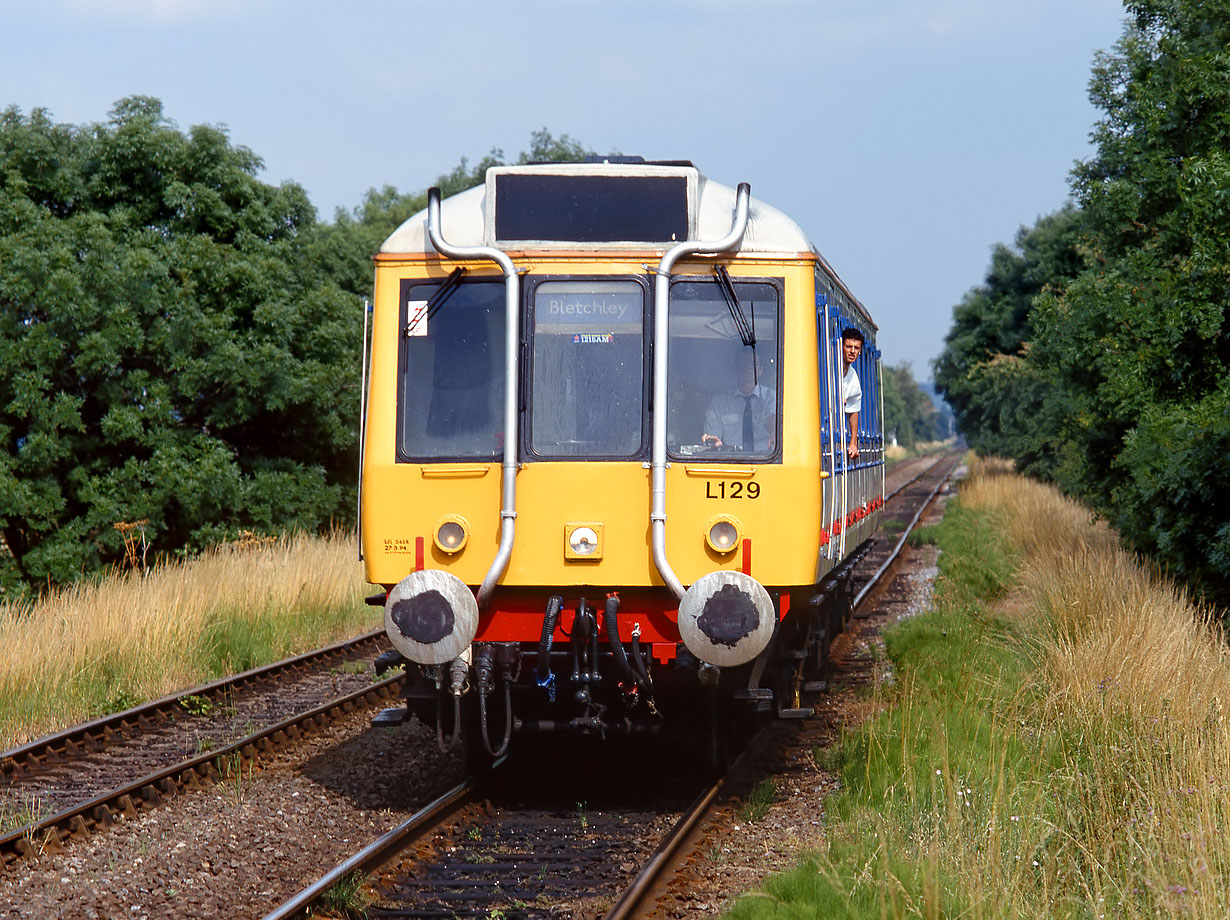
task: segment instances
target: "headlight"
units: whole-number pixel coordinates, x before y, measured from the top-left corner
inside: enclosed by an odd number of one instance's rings
[[[450,515],[440,521],[434,536],[435,545],[443,552],[453,554],[463,550],[468,540],[468,523],[462,517]]]
[[[569,545],[573,553],[582,556],[592,555],[598,548],[597,536],[594,530],[588,527],[580,527],[572,531],[569,540]]]
[[[712,520],[706,534],[706,541],[710,548],[720,554],[728,553],[735,549],[739,543],[741,528],[737,520],[727,515],[722,515]]]

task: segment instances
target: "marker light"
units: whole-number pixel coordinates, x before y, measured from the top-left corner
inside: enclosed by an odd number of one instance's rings
[[[712,520],[706,535],[706,541],[710,548],[720,554],[729,553],[737,547],[740,536],[740,528],[737,519],[724,515]]]
[[[464,518],[457,516],[448,516],[439,523],[434,538],[435,545],[442,551],[449,554],[460,552],[465,546],[468,540],[468,526]]]

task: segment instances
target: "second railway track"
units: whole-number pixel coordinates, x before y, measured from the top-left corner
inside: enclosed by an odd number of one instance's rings
[[[0,800],[5,812],[31,814],[29,823],[0,833],[0,866],[24,857],[126,815],[155,805],[165,796],[216,778],[305,730],[368,700],[374,704],[396,694],[398,680],[372,684],[369,660],[388,646],[381,630],[192,689],[41,738],[0,755]],[[363,663],[363,671],[345,669],[350,663]]]
[[[145,861],[163,865],[164,876],[174,859],[147,853],[141,839],[184,838],[168,846],[182,847],[185,840],[198,840],[180,853],[192,852],[195,859],[215,848],[219,849],[200,861],[212,879],[194,883],[191,876],[160,888],[161,882],[148,881],[134,891],[123,878],[104,880],[79,894],[102,916],[121,907],[128,916],[146,916],[140,912],[127,913],[136,903],[177,905],[147,915],[183,916],[180,897],[195,884],[212,892],[209,898],[196,901],[188,912],[195,916],[258,916],[296,892],[344,857],[347,838],[361,844],[378,838],[381,814],[387,831],[389,810],[408,812],[421,806],[447,784],[453,767],[437,756],[402,763],[387,760],[404,747],[405,740],[390,739],[383,753],[374,749],[384,730],[350,729],[351,741],[328,741],[308,766],[291,766],[299,791],[277,793],[301,798],[278,798],[255,783],[237,795],[220,792],[204,799],[218,802],[222,811],[236,813],[229,826],[224,823],[208,832],[204,826],[180,832],[190,824],[218,821],[201,817],[201,806],[189,806],[187,817],[173,813],[162,819],[130,796],[128,813],[134,820],[124,822],[107,835],[137,838],[133,867],[123,875],[143,876]],[[404,911],[435,910],[435,916],[460,914],[465,904],[455,895],[433,905],[427,902],[453,882],[480,895],[473,909],[485,917],[498,910],[511,919],[517,910],[532,911],[553,904],[556,915],[588,916],[600,914],[618,902],[618,916],[649,916],[662,903],[677,905],[695,885],[668,871],[655,883],[646,875],[636,897],[622,898],[621,893],[648,862],[664,870],[678,863],[677,848],[697,853],[697,833],[673,835],[668,829],[690,811],[689,800],[696,800],[701,783],[685,788],[682,779],[676,784],[685,793],[670,800],[660,796],[649,810],[640,807],[643,816],[617,815],[620,804],[559,785],[549,801],[539,801],[543,813],[528,824],[513,815],[514,802],[487,795],[469,824],[455,821],[451,831],[430,834],[410,849],[412,858],[430,860],[443,853],[442,867],[453,859],[453,868],[439,869],[438,888],[413,889],[404,882],[411,875],[391,864],[382,876],[390,891],[400,891],[401,903],[391,896],[386,905],[390,916],[432,916]],[[543,887],[553,875],[540,852],[537,867],[522,879],[520,893],[505,897],[515,884],[500,881],[496,868],[518,866],[511,828],[538,828],[528,836],[545,837],[552,822],[559,831],[556,867],[567,867],[559,853],[588,849],[603,872],[568,867],[554,873],[572,886],[571,892]],[[596,761],[610,757],[602,751],[589,759],[572,757],[541,775],[554,783],[562,773],[574,778],[609,776],[612,789],[633,783],[643,774],[660,787],[665,782],[658,761],[643,762],[612,773],[597,770]],[[367,803],[368,817],[362,821],[348,818],[335,795],[311,795],[318,803],[303,802],[313,782],[325,782],[325,793],[332,793],[334,781],[337,777],[339,790],[356,804]],[[899,508],[927,497],[935,487],[920,478],[888,504],[894,515],[914,516]],[[85,857],[67,855],[37,862],[46,867],[47,886]],[[747,787],[728,784],[720,792],[715,789],[708,804],[727,811]],[[777,722],[769,750],[779,749],[811,721],[792,724]],[[364,771],[372,780],[365,793],[342,789],[341,776]],[[897,527],[889,526],[890,532],[864,561],[862,573],[869,573],[876,563],[876,554],[897,541]],[[33,895],[27,882],[22,894],[7,894],[0,885],[0,916],[5,915],[4,903],[25,904]],[[635,841],[616,836],[620,827],[646,827]],[[548,782],[531,771],[521,784],[530,791]],[[689,820],[699,828],[711,826],[698,812]],[[262,831],[246,826],[256,815],[262,815]],[[434,748],[426,732],[417,735],[424,748]],[[232,844],[219,847],[213,841],[221,830],[222,844],[229,835]],[[585,874],[595,883],[587,887],[574,883]],[[300,853],[288,864],[277,852]],[[120,895],[101,891],[109,885],[120,888]],[[933,477],[947,472],[947,466],[932,468]],[[188,805],[202,796],[177,797]],[[293,807],[303,818],[299,823],[291,819]],[[504,825],[485,823],[495,814]],[[71,898],[60,885],[59,899]],[[331,841],[317,837],[326,828]],[[423,874],[415,869],[411,876],[418,881]],[[38,879],[38,870],[22,877]],[[351,716],[352,727],[363,722]],[[9,875],[18,863],[9,862]],[[110,865],[121,857],[107,857]],[[82,913],[72,908],[65,915]],[[75,845],[71,853],[83,852]],[[133,831],[120,830],[131,824]],[[210,833],[209,843],[201,834]],[[440,846],[427,845],[434,839]]]

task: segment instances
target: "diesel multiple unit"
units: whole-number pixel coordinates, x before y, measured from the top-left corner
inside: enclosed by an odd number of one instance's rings
[[[492,168],[483,185],[441,201],[438,193],[386,240],[378,254],[366,374],[361,495],[361,552],[400,665],[408,671],[407,707],[381,714],[386,723],[416,714],[476,752],[499,756],[534,732],[571,732],[602,736],[663,729],[720,740],[733,727],[765,717],[806,715],[808,694],[819,688],[829,644],[847,618],[849,565],[866,546],[884,495],[879,358],[874,322],[793,220],[749,193],[710,181],[687,162],[603,161]],[[842,392],[842,333],[854,326],[866,342],[854,366],[862,387],[853,457]]]

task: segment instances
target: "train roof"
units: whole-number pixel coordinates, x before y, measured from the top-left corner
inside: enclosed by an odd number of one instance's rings
[[[612,158],[582,163],[554,163],[493,167],[487,171],[485,182],[441,201],[441,231],[449,244],[458,247],[485,246],[512,251],[664,250],[684,239],[717,240],[729,234],[736,201],[735,188],[708,179],[687,161],[645,163],[637,158]],[[875,329],[869,312],[847,287],[796,222],[780,210],[752,196],[747,226],[738,253],[796,257],[805,252],[814,256],[837,286]],[[382,256],[433,254],[435,250],[428,240],[425,208],[402,223],[379,247]]]
[[[708,179],[690,164],[601,162],[597,163],[560,163],[497,167],[488,170],[486,182],[441,202],[441,227],[446,240],[453,246],[491,246],[502,249],[564,250],[589,249],[629,250],[664,249],[684,239],[719,239],[729,234],[736,197],[736,189]],[[795,254],[816,251],[801,227],[783,212],[753,197],[750,203],[749,223],[739,251],[745,253]],[[426,209],[410,217],[387,238],[379,250],[383,254],[434,253],[426,235]],[[564,220],[552,221],[547,210],[564,214]],[[595,238],[610,235],[612,226],[621,239]]]

